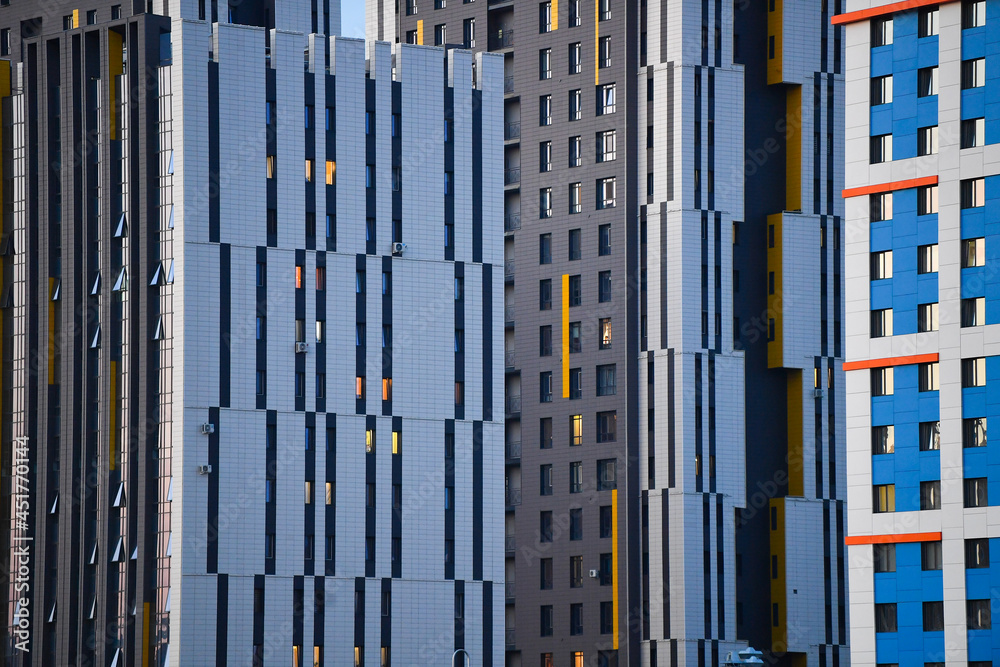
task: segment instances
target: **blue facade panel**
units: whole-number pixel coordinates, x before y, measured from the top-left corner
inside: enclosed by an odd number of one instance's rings
[[[943,631],[923,632],[923,601],[939,601],[943,599],[942,574],[940,570],[921,570],[921,545],[917,543],[896,544],[896,572],[875,574],[875,603],[896,603],[897,633],[876,633],[876,660],[878,664],[897,663],[902,667],[923,667],[925,662],[934,661],[930,656],[943,654]]]
[[[962,418],[972,418],[987,417],[987,446],[964,448],[963,453],[963,466],[966,477],[987,477],[987,496],[990,505],[1000,505],[1000,443],[997,438],[990,438],[990,430],[1000,428],[1000,357],[986,357],[986,385],[981,387],[962,388]],[[991,560],[994,553],[991,549]],[[996,548],[1000,553],[1000,545]],[[1000,621],[997,629],[1000,631]]]

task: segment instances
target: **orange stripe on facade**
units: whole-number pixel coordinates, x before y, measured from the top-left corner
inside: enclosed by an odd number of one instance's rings
[[[911,543],[920,542],[940,541],[942,538],[942,532],[926,532],[924,533],[916,533],[888,535],[850,536],[845,538],[845,545],[850,546],[857,545]]]
[[[830,22],[834,25],[839,25],[857,22],[870,19],[875,17],[916,8],[933,5],[947,4],[947,0],[904,0],[897,2],[877,7],[849,12],[832,17]]]
[[[938,185],[938,175],[930,176],[906,180],[847,189],[842,190],[842,196],[844,199],[873,194],[883,193],[929,185]]]
[[[846,371],[888,367],[908,365],[923,363],[936,362],[940,359],[938,353],[929,353],[929,354],[895,357],[867,360],[847,362],[843,363],[843,370]]]

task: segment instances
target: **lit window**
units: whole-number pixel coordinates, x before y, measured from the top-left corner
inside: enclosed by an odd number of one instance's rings
[[[272,155],[268,155],[266,158],[267,174],[267,178],[270,179],[275,178],[276,174],[276,156]]]
[[[295,270],[295,288],[300,289],[304,286],[303,282],[303,277],[304,267],[301,265],[296,265]]]
[[[962,240],[961,268],[970,268],[985,266],[985,238],[974,238]]]
[[[375,431],[372,429],[366,429],[366,440],[365,444],[366,448],[366,453],[374,453],[375,449]]]
[[[392,378],[386,377],[382,379],[382,401],[392,401]]]
[[[599,88],[601,107],[601,115],[605,115],[615,113],[616,107],[616,92],[615,83],[601,85]]]
[[[876,106],[891,103],[893,100],[893,82],[892,75],[885,75],[871,78],[871,98],[870,102],[871,106]]]
[[[891,192],[889,193],[882,193],[870,195],[869,204],[870,202],[870,222],[879,222],[893,219],[893,196]]]
[[[893,21],[891,17],[884,17],[871,20],[871,46],[874,48],[893,44]]]
[[[305,481],[304,498],[305,504],[312,504],[313,500],[313,481]]]
[[[401,454],[402,438],[401,431],[393,430],[392,433],[392,454],[396,455]]]
[[[887,484],[885,485],[876,485],[873,490],[874,502],[873,511],[876,513],[895,512],[895,491],[894,484]]]
[[[934,273],[938,272],[938,244],[931,244],[918,247],[918,274]]]
[[[961,304],[961,327],[972,327],[985,325],[985,297],[975,297],[971,298],[962,299]]]
[[[599,349],[610,349],[612,344],[612,327],[611,318],[601,318],[599,321]]]
[[[582,445],[582,427],[583,419],[582,415],[571,415],[569,418],[570,446],[578,446]]]
[[[314,161],[311,159],[305,159],[305,176],[307,182],[313,182]]]
[[[877,309],[871,311],[871,323],[870,338],[878,338],[893,335],[893,310],[890,308],[886,309]]]
[[[962,359],[962,387],[967,388],[978,387],[982,387],[986,385],[986,361],[985,357]]]
[[[985,86],[985,58],[974,58],[976,59],[963,60],[961,64],[961,88],[964,90],[982,87]]]
[[[872,455],[878,455],[890,454],[894,453],[894,425],[885,425],[883,426],[876,426],[872,427]]]
[[[335,183],[336,165],[335,161],[326,160],[326,185],[332,185]]]
[[[938,303],[918,304],[918,332],[930,332],[938,330]]]
[[[356,376],[356,399],[361,400],[365,398],[365,376]]]
[[[891,366],[887,368],[877,368],[871,370],[871,395],[874,397],[889,396],[894,394],[894,370]]]

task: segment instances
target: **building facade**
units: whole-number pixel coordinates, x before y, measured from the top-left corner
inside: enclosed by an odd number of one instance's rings
[[[369,38],[425,44],[453,44],[504,54],[505,319],[506,413],[506,644],[508,665],[714,665],[748,642],[787,664],[846,665],[846,570],[843,545],[844,497],[841,259],[842,29],[829,23],[839,3],[565,0],[548,2],[407,0],[367,3]]]
[[[503,516],[502,257],[502,57],[340,38],[337,3],[94,3],[82,6],[14,1],[0,6],[0,103],[2,165],[2,459],[5,665],[152,666],[209,665],[446,665],[463,648],[476,666],[503,664]]]
[[[991,613],[998,608],[994,580],[999,544],[995,509],[999,496],[986,425],[995,423],[998,374],[997,245],[994,211],[1000,171],[993,149],[997,136],[995,56],[1000,3],[990,0],[979,2],[911,2],[906,8],[883,2],[849,2],[839,21],[846,25],[847,51],[847,283],[850,299],[847,305],[848,482],[851,621],[854,656],[865,663],[989,665],[1000,659],[998,629],[992,628]]]

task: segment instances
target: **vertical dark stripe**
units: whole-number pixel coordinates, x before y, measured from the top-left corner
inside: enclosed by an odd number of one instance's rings
[[[219,406],[225,408],[230,407],[230,383],[232,342],[231,325],[232,312],[231,303],[231,247],[228,243],[219,245],[220,299],[219,315],[220,319],[219,364]]]
[[[705,639],[697,639],[697,667],[706,667],[705,648]]]
[[[276,97],[276,70],[272,68],[265,68],[265,86],[266,100],[274,105],[276,115],[282,113],[282,109],[278,107]],[[277,210],[277,178],[266,179],[266,195],[268,211]],[[272,124],[268,126],[266,134],[266,155],[277,155],[276,121],[272,120]],[[278,234],[267,232],[266,237],[266,246],[271,247],[277,247]],[[282,221],[278,221],[279,226]]]
[[[355,577],[354,621],[354,646],[364,648],[365,632],[365,577]]]
[[[264,279],[263,284],[258,284],[256,290],[256,311],[257,315],[266,319],[267,313],[267,294],[266,283],[267,247],[257,246],[256,261],[260,268],[264,271]],[[261,337],[256,340],[256,370],[263,374],[265,386],[262,393],[256,395],[256,409],[266,409],[266,390],[267,350],[266,327]]]
[[[722,0],[715,0],[714,27],[715,36],[713,38],[715,53],[715,60],[714,62],[716,67],[722,67],[722,49],[721,40],[723,39],[722,24]],[[718,664],[718,660],[714,660],[714,664]]]
[[[669,493],[664,490],[661,494],[661,554],[665,555],[661,558],[662,568],[662,592],[663,606],[662,610],[663,618],[663,628],[662,633],[664,638],[669,638],[671,634],[671,612],[670,607],[671,601],[670,578],[670,558],[665,556],[671,552],[669,551],[670,542],[669,501]],[[671,652],[673,665],[676,661],[676,649],[672,647]]]
[[[395,544],[401,544],[402,534],[401,526],[402,520],[402,506],[393,504],[391,529],[392,549],[391,576],[395,578],[401,577],[402,561],[402,552],[401,548],[397,551]],[[399,488],[399,498],[400,504],[402,497],[402,449],[400,453],[392,456],[392,468],[391,472],[393,488]],[[394,432],[398,432],[401,440],[405,437],[402,430],[402,417],[394,416],[392,420],[392,427]]]
[[[660,301],[659,305],[660,317],[660,347],[665,349],[670,346],[668,342],[669,306],[668,272],[669,266],[668,239],[668,219],[666,202],[661,202],[659,213],[660,254],[657,268],[660,273]]]
[[[482,273],[483,279],[482,301],[483,339],[483,360],[482,383],[483,406],[482,415],[484,421],[493,421],[493,355],[494,351],[493,340],[493,321],[492,304],[493,290],[492,286],[493,264],[484,264]]]
[[[711,554],[710,549],[711,541],[710,494],[702,494],[702,521],[703,561],[704,601],[704,638],[712,638],[712,627],[711,582]]]
[[[836,505],[836,542],[837,564],[837,582],[838,590],[837,594],[838,614],[838,643],[846,643],[847,639],[846,614],[847,610],[846,580],[847,574],[846,570],[844,536],[845,529],[844,520],[844,502],[837,500]],[[834,661],[836,666],[838,653],[835,645]]]
[[[472,230],[473,262],[481,263],[483,254],[482,179],[482,150],[481,141],[472,141]],[[472,124],[472,137],[482,137],[482,90],[472,90],[472,107],[473,111]]]
[[[315,575],[315,561],[318,551],[314,532],[317,503],[325,502],[325,487],[320,480],[316,480],[316,461],[319,439],[316,427],[316,414],[308,411],[305,415],[305,426],[307,433],[309,449],[305,452],[304,461],[304,481],[312,481],[312,497],[309,502],[304,504],[303,544],[307,546],[310,536],[312,540],[312,552],[304,551],[303,575]]]
[[[823,500],[823,558],[824,566],[823,570],[824,576],[824,617],[825,643],[833,644],[832,594],[832,587],[831,538],[830,500]]]
[[[264,634],[265,612],[266,608],[265,601],[265,588],[266,576],[258,574],[254,576],[253,630],[253,642],[254,646],[263,648],[264,640]],[[255,660],[254,667],[260,667]]]
[[[714,212],[714,270],[715,274],[714,291],[714,316],[715,322],[710,323],[714,331],[714,348],[717,353],[722,353],[722,337],[723,333],[722,320],[722,304],[723,300],[722,289],[722,212]]]
[[[727,637],[725,607],[727,600],[725,593],[726,572],[725,567],[725,546],[723,521],[724,517],[723,495],[716,495],[716,523],[715,527],[716,551],[716,566],[717,588],[716,594],[717,614],[717,632],[715,636],[722,638]],[[719,665],[717,655],[713,655],[713,665]],[[717,642],[713,648],[717,651]]]
[[[217,606],[216,645],[215,649],[216,655],[216,667],[224,667],[227,665],[228,643],[228,602],[229,598],[228,585],[228,574],[219,574],[217,577]]]
[[[483,478],[484,474],[483,447],[483,421],[473,421],[473,476],[472,481],[473,503],[473,529],[472,533],[473,559],[473,580],[479,580],[483,579],[483,525],[484,521],[483,512]]]
[[[268,443],[265,450],[266,465],[265,470],[266,479],[270,482],[274,496],[281,491],[277,488],[276,481],[277,457],[277,410],[266,410],[266,424]],[[276,508],[276,500],[265,504],[265,539],[272,535],[276,541],[276,525],[277,521]],[[265,574],[275,574],[275,557],[265,559]]]
[[[314,645],[320,646],[320,665],[317,667],[323,667],[325,661],[324,648],[325,626],[325,603],[326,599],[325,588],[325,578],[321,576],[314,577],[314,588],[313,597],[314,601],[313,628],[313,635]]]
[[[702,113],[702,67],[696,66],[692,68],[693,80],[692,84],[695,92],[693,102],[693,117],[700,128]],[[702,147],[701,132],[697,132],[695,137],[693,155],[694,168],[700,175],[702,163]],[[694,207],[702,209],[702,193],[704,189],[703,184],[704,178],[699,178],[694,183],[693,191],[694,197]],[[702,245],[704,248],[705,242],[703,237]],[[702,347],[708,347],[704,343]]]
[[[708,269],[709,265],[708,256],[708,237],[707,239],[708,212],[703,210],[701,213],[701,277],[700,291],[701,297],[701,312],[702,322],[700,323],[701,331],[701,343],[702,347],[707,349],[709,346],[709,337],[712,324],[708,322],[709,304],[708,281]],[[696,194],[699,198],[701,194]]]
[[[704,485],[705,471],[709,463],[705,459],[703,449],[704,413],[703,409],[702,354],[696,353],[694,357],[694,392],[695,406],[694,437],[695,455],[701,469],[696,471],[695,482],[695,491],[700,492],[704,491]]]
[[[454,262],[455,281],[461,280],[463,285],[461,298],[456,298],[454,304],[454,312],[455,330],[465,330],[465,291],[465,264],[461,262]],[[465,375],[465,345],[455,353],[455,383],[462,382],[464,387]],[[463,394],[463,402],[459,404],[455,401],[455,419],[460,420],[465,419],[465,403]]]
[[[493,581],[484,581],[482,591],[483,604],[482,611],[482,625],[483,667],[493,667]]]
[[[218,478],[219,464],[219,408],[211,407],[208,411],[208,423],[215,425],[215,430],[207,436],[208,442],[208,464],[211,468],[211,472],[206,476],[208,489],[207,502],[207,512],[206,573],[218,573],[218,541],[219,497],[219,482]]]
[[[647,489],[654,489],[656,485],[655,466],[655,413],[654,408],[650,407],[647,412],[647,450],[648,460]],[[655,405],[654,357],[650,356],[647,362],[647,405]]]
[[[305,381],[306,359],[306,354],[295,354],[295,383],[296,387],[295,404],[295,411],[305,411],[307,390]],[[306,253],[304,249],[295,249],[295,264],[302,267],[303,275],[303,287],[295,290],[295,318],[305,321],[305,305],[308,280],[305,275]],[[301,396],[298,392],[301,377]]]
[[[454,552],[455,536],[455,524],[454,505],[445,508],[445,544],[446,558],[444,566],[444,575],[446,579],[455,579],[455,556]],[[455,420],[445,419],[445,449],[444,467],[445,475],[445,489],[454,489],[455,479],[454,443],[455,439]]]
[[[355,410],[357,414],[366,414],[367,394],[374,390],[371,385],[370,378],[366,378],[366,343],[363,338],[356,347],[356,373],[357,377],[365,378],[365,394],[356,400]],[[362,282],[361,292],[356,292],[356,324],[366,324],[366,311],[367,275],[366,269],[367,265],[366,256],[359,253],[356,257],[356,271]]]
[[[444,208],[444,219],[446,238],[444,256],[446,261],[455,261],[455,212],[454,181],[445,193]],[[446,174],[454,174],[454,154],[455,142],[453,136],[447,136],[444,145],[444,161]],[[450,124],[454,117],[454,88],[445,88],[444,105],[445,124]]]
[[[708,31],[709,3],[709,0],[702,0],[701,5],[701,20],[702,28],[706,36]],[[701,64],[705,66],[709,66],[708,53],[708,39],[702,39],[701,52]]]
[[[671,60],[667,65],[667,117],[666,150],[667,201],[674,201],[674,167],[675,97],[674,64]],[[663,8],[662,17],[664,24],[661,34],[664,42],[664,54],[666,53],[665,45],[668,29],[665,24],[667,12],[666,4],[660,3]]]
[[[393,359],[391,339],[386,346],[384,340],[381,348],[382,370],[382,377],[391,379],[393,375],[392,363]],[[392,294],[390,289],[388,295],[383,289],[382,300],[382,326],[391,328],[393,323]],[[391,281],[392,263],[392,256],[383,256],[382,261],[382,268],[383,276],[379,276],[383,284],[386,279],[386,273]],[[391,391],[387,400],[382,400],[382,416],[391,416],[393,411]]]
[[[333,503],[325,506],[325,527],[324,542],[329,541],[330,548],[324,543],[325,572],[326,576],[334,576],[336,572],[336,499],[334,496]],[[334,494],[336,486],[334,482],[337,478],[336,461],[336,414],[329,412],[326,416],[326,456],[325,461],[326,481],[334,483]]]
[[[381,611],[380,638],[382,647],[391,648],[392,644],[392,615],[391,617],[392,582],[392,578],[381,578],[381,594],[380,605]]]
[[[453,615],[454,621],[455,650],[461,649],[465,649],[465,628],[464,609],[463,613],[459,614],[459,606],[461,603],[464,608],[465,585],[465,580],[456,580],[454,584],[454,594],[455,598]]]
[[[317,374],[316,385],[319,386],[320,381],[319,377],[325,378],[326,374],[327,340],[330,332],[327,327],[322,341],[315,344],[315,370]],[[327,290],[317,290],[315,300],[315,315],[316,321],[326,322],[327,318],[326,303]],[[315,401],[315,408],[317,413],[323,413],[326,409],[326,396],[327,388],[323,387],[322,395],[317,395]],[[316,253],[316,266],[326,269],[326,254],[323,250]],[[319,443],[319,431],[316,430],[316,442]],[[307,380],[307,391],[311,388]],[[316,450],[320,451],[317,443]]]
[[[708,427],[708,454],[707,467],[702,470],[707,472],[710,492],[716,493],[716,476],[715,472],[716,450],[716,422],[715,409],[716,405],[715,394],[716,384],[715,380],[716,360],[714,352],[709,351],[707,364],[708,386],[708,413],[707,417]]]
[[[670,667],[678,667],[678,648],[676,639],[670,639]]]
[[[705,176],[705,183],[713,182],[713,188],[705,186],[704,189],[707,194],[707,209],[715,210],[714,176],[715,162],[714,139],[711,143],[707,140],[708,128],[713,126],[715,118],[715,69],[709,68],[707,72],[707,119],[709,122],[706,126],[706,138],[705,142],[707,157],[707,166],[708,172]]]
[[[368,541],[376,540],[376,507],[367,506],[365,527],[366,545],[365,577],[375,577],[376,552],[367,553]],[[366,468],[365,472],[366,484],[376,487],[377,479],[377,461],[376,457],[377,445],[370,452],[366,453]],[[373,431],[373,437],[377,444],[378,438],[376,427],[376,417],[369,414],[366,418],[366,430]]]
[[[208,61],[208,154],[209,186],[208,190],[209,236],[209,242],[219,242],[221,237],[220,228],[220,129],[219,106],[219,63],[214,61]]]
[[[667,379],[668,438],[667,442],[668,448],[668,488],[674,488],[675,484],[675,468],[676,464],[675,441],[675,398],[676,400],[674,381],[675,383],[675,355],[673,349],[668,349],[668,359],[667,363],[668,381]]]
[[[292,644],[298,646],[302,646],[304,642],[304,576],[298,575],[293,577],[292,623]]]

